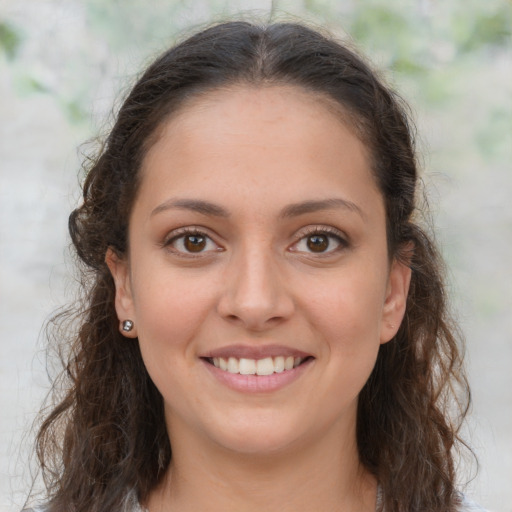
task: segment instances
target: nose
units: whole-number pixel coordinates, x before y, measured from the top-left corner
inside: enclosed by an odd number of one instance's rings
[[[247,250],[241,250],[239,254],[233,256],[228,266],[222,294],[219,300],[217,309],[220,316],[232,323],[238,324],[251,331],[263,331],[285,321],[291,317],[295,308],[292,296],[284,281],[283,274],[271,252],[254,247]]]

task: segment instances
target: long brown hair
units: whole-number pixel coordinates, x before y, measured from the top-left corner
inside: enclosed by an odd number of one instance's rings
[[[457,331],[447,312],[442,263],[433,241],[417,221],[417,167],[412,126],[406,105],[355,52],[336,40],[300,24],[288,23],[261,26],[245,22],[229,22],[205,29],[164,53],[145,71],[121,107],[114,126],[96,158],[91,161],[83,187],[83,204],[69,216],[69,229],[83,277],[83,306],[78,313],[79,329],[72,338],[60,342],[68,347],[64,375],[64,395],[43,422],[37,438],[37,451],[47,487],[49,511],[108,512],[123,510],[128,495],[144,501],[168,467],[172,453],[164,422],[162,398],[144,367],[137,341],[129,341],[120,334],[114,304],[115,286],[104,259],[109,246],[122,256],[126,251],[128,220],[139,182],[139,168],[159,126],[191,97],[221,87],[236,84],[284,84],[296,86],[328,99],[342,108],[343,119],[369,148],[375,180],[385,200],[389,254],[409,264],[413,272],[405,317],[394,340],[381,346],[375,368],[359,397],[357,436],[360,460],[380,481],[386,512],[454,512],[457,500],[453,450],[460,440],[457,433],[469,403],[469,392],[462,368]]]

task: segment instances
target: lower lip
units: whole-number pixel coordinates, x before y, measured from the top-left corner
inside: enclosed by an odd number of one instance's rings
[[[243,375],[235,373],[230,373],[214,366],[204,359],[203,363],[213,376],[223,384],[232,389],[240,392],[249,393],[266,393],[276,391],[284,387],[298,379],[315,360],[311,357],[298,366],[290,370],[285,370],[282,372],[264,376],[254,375]]]

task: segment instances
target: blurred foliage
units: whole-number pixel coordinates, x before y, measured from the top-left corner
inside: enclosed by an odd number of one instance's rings
[[[184,1],[168,1],[163,13],[158,7],[158,1],[149,9],[146,3],[136,0],[113,1],[107,2],[103,0],[87,0],[86,5],[86,15],[91,32],[100,36],[109,43],[113,51],[122,51],[130,47],[147,47],[148,42],[152,41],[168,31],[169,27],[173,27],[173,21],[184,6]]]
[[[470,84],[487,74],[489,91],[498,79],[502,92],[507,88],[493,63],[501,57],[512,58],[512,2],[508,0],[392,0],[274,0],[264,5],[275,19],[286,18],[286,13],[324,25],[337,32],[347,34],[386,74],[420,109],[431,112],[451,111],[455,120],[461,114],[462,102],[474,98],[486,105],[472,134],[474,148],[488,156],[503,156],[507,151],[504,142],[512,114],[512,104],[481,90],[477,94]],[[132,75],[183,32],[188,33],[201,23],[233,16],[249,7],[258,5],[258,1],[242,0],[153,0],[150,5],[144,0],[75,0],[64,7],[61,3],[48,1],[50,8],[77,14],[83,24],[72,43],[75,47],[66,53],[67,41],[56,41],[51,53],[42,49],[35,53],[34,62],[17,70],[18,92],[25,94],[51,94],[73,125],[90,125],[91,103],[108,80],[117,79],[120,90],[127,81],[120,78]],[[4,20],[0,25],[0,49],[8,58],[8,65],[17,66],[22,59],[20,49],[24,41],[16,25]],[[269,12],[259,11],[262,18],[268,18]],[[501,101],[499,108],[494,101]],[[52,52],[58,55],[52,59]],[[53,73],[54,79],[47,79]]]
[[[496,7],[494,12],[481,14],[476,17],[465,11],[461,11],[461,16],[457,18],[458,23],[454,23],[454,31],[460,52],[469,52],[474,51],[483,46],[503,46],[510,44],[512,20],[510,4],[503,2]]]
[[[66,114],[69,120],[73,123],[78,123],[82,122],[88,118],[89,113],[82,101],[76,100],[69,101],[62,101],[62,108]]]
[[[507,110],[502,108],[494,107],[489,112],[487,122],[476,131],[476,139],[479,150],[486,160],[490,161],[502,157],[504,161],[507,153],[510,153],[510,147],[512,132],[512,118]]]
[[[7,22],[0,21],[0,51],[4,52],[9,59],[14,59],[22,42],[22,38],[20,32],[11,24]]]

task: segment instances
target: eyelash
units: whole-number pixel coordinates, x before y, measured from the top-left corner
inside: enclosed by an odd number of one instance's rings
[[[298,234],[297,241],[292,246],[292,248],[297,246],[301,242],[315,235],[328,237],[329,243],[326,251],[316,253],[316,256],[320,257],[325,256],[329,256],[349,247],[349,242],[344,234],[336,228],[325,226],[313,226],[305,229]],[[328,249],[332,239],[334,239],[337,245],[334,249]],[[299,251],[295,249],[290,249],[295,252],[305,252],[308,254],[315,254],[315,251]]]
[[[319,226],[312,226],[301,231],[297,237],[296,241],[292,244],[289,250],[293,252],[303,252],[309,254],[315,254],[316,251],[301,251],[296,249],[297,245],[304,240],[315,235],[324,236],[329,240],[326,251],[320,251],[316,253],[319,257],[331,255],[349,247],[349,243],[345,235],[341,232],[333,227]],[[209,235],[199,228],[191,227],[186,227],[173,231],[170,235],[162,244],[163,247],[167,248],[180,256],[187,257],[204,257],[204,253],[212,252],[212,249],[206,250],[201,250],[196,253],[185,250],[180,250],[172,245],[181,239],[185,241],[186,237],[190,237],[194,236],[204,238],[206,244],[213,243],[216,247],[215,252],[224,250]],[[336,242],[337,246],[333,249],[328,250],[333,238]]]
[[[223,250],[209,235],[199,228],[191,227],[185,227],[173,231],[168,238],[166,238],[162,244],[163,248],[167,248],[177,255],[191,258],[204,256],[205,252],[211,252],[212,249],[206,251],[202,250],[195,253],[191,251],[180,250],[172,246],[181,239],[185,242],[186,237],[192,237],[194,236],[203,238],[206,240],[206,244],[213,243],[216,247],[215,252]]]

